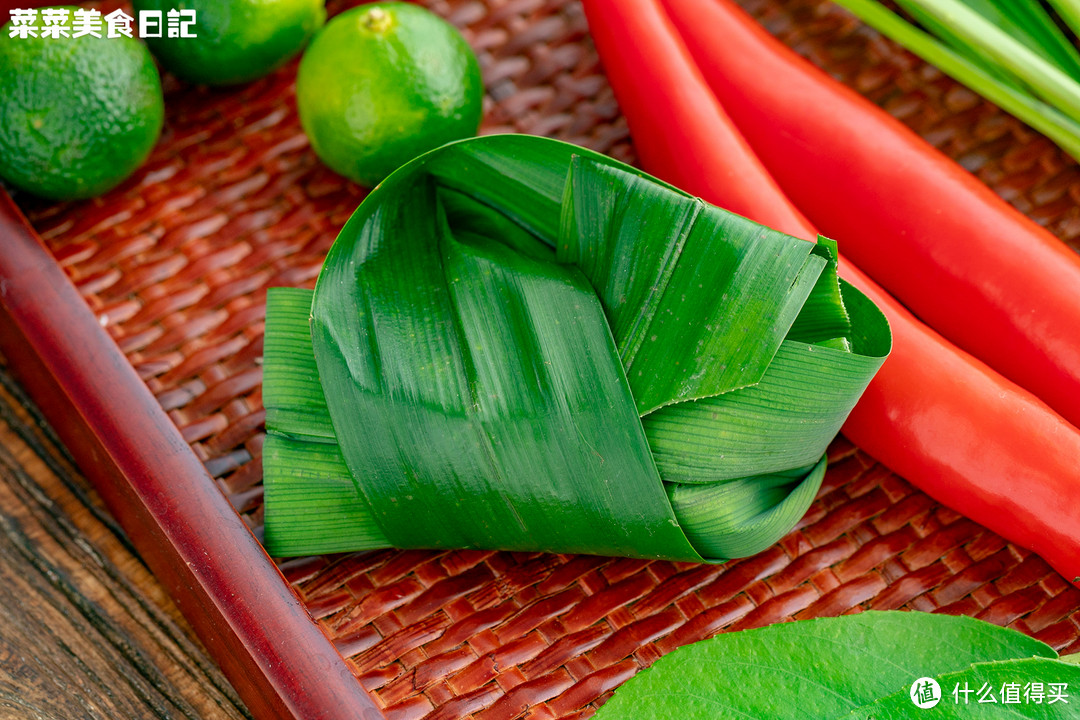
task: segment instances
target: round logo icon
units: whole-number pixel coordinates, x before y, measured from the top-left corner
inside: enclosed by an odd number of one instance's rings
[[[909,694],[913,704],[922,709],[927,709],[935,707],[941,701],[941,689],[937,681],[932,678],[926,677],[917,679],[912,685]]]

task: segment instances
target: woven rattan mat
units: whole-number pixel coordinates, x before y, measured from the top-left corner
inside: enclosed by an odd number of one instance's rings
[[[795,531],[760,556],[720,567],[620,559],[480,552],[385,552],[288,560],[280,567],[389,718],[513,718],[586,717],[620,683],[667,651],[726,629],[745,628],[791,619],[895,607],[969,614],[1025,631],[1068,653],[1080,651],[1080,593],[1038,558],[938,504],[839,438],[830,450],[834,461],[817,501]],[[166,77],[167,121],[163,138],[143,171],[98,201],[50,206],[20,196],[35,226],[220,486],[258,534],[261,524],[261,356],[265,287],[280,285],[312,286],[331,241],[364,195],[319,164],[297,122],[293,92],[294,64],[266,79],[230,90],[192,89]],[[1024,211],[1080,250],[1080,174],[1076,165],[1044,139],[821,0],[743,0],[747,8],[785,42],[899,117]],[[487,89],[485,131],[539,133],[575,142],[632,162],[635,153],[590,41],[581,7],[572,0],[432,0],[430,7],[462,28],[481,58]]]

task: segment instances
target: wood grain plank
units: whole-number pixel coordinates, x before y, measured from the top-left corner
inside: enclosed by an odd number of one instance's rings
[[[72,464],[10,376],[0,366],[0,718],[82,719],[87,718],[234,720],[251,717],[219,670],[215,667],[161,587],[135,553],[122,531]]]

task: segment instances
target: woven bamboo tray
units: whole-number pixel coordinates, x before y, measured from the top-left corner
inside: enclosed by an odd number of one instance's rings
[[[134,178],[101,199],[54,205],[20,194],[16,206],[0,199],[0,347],[257,717],[323,718],[586,718],[618,685],[669,650],[716,633],[800,618],[893,608],[968,614],[1029,633],[1064,652],[1080,652],[1080,592],[1035,556],[928,498],[840,437],[830,449],[832,464],[819,496],[797,529],[759,556],[721,566],[522,553],[388,551],[271,561],[256,542],[262,525],[260,368],[265,288],[279,285],[312,286],[331,242],[364,194],[319,164],[297,122],[293,91],[295,63],[267,78],[229,91],[187,87],[166,76],[167,127],[150,160]],[[1052,144],[822,0],[743,0],[745,7],[786,43],[900,118],[1066,242],[1080,250],[1080,169]],[[481,59],[487,90],[484,132],[522,132],[562,138],[633,163],[634,150],[575,0],[432,0],[426,4],[461,28]]]

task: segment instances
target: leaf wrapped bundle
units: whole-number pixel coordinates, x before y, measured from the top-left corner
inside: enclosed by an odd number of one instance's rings
[[[268,433],[264,450],[266,547],[278,556],[378,548],[472,548],[579,553],[700,561],[746,556],[773,544],[803,516],[824,477],[824,451],[887,354],[891,340],[885,319],[871,302],[837,278],[835,247],[826,239],[814,244],[784,235],[707,204],[609,158],[557,141],[525,136],[492,136],[444,146],[406,165],[373,191],[348,222],[330,251],[314,292],[275,288],[268,299],[263,392]]]

